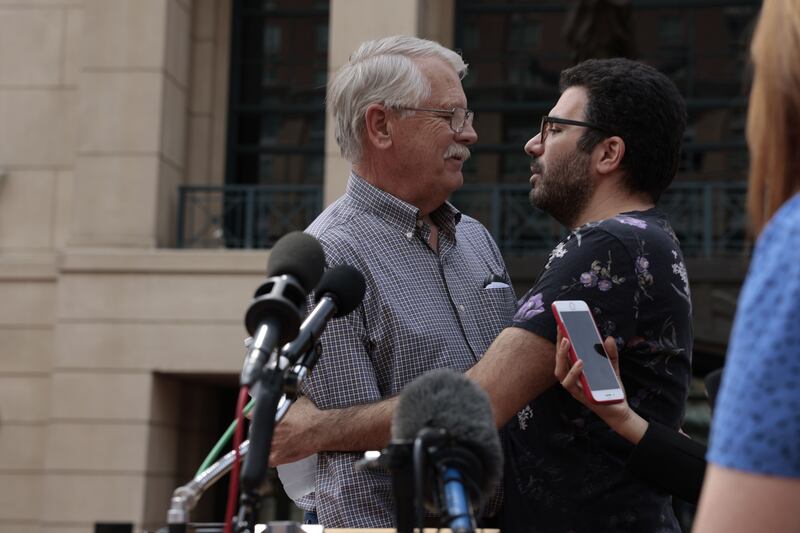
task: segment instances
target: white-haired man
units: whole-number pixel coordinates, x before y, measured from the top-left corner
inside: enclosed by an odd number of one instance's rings
[[[468,147],[478,140],[460,81],[468,68],[459,55],[434,42],[407,36],[396,36],[363,43],[330,83],[328,102],[336,122],[336,134],[342,153],[353,165],[345,195],[328,207],[307,230],[322,242],[328,266],[346,263],[354,266],[366,275],[367,289],[362,305],[351,315],[331,322],[322,338],[322,356],[306,384],[305,393],[320,409],[333,409],[376,402],[396,394],[413,379],[431,369],[445,367],[465,371],[476,363],[503,327],[510,325],[515,308],[515,299],[501,254],[484,226],[449,205],[447,197],[463,185],[462,164],[471,156]],[[391,481],[388,474],[355,471],[353,465],[361,453],[320,452],[314,494],[299,500],[306,512],[316,509],[319,522],[327,527],[394,527]],[[280,464],[293,454],[292,423],[314,423],[304,417],[300,402],[275,432],[272,460]],[[369,426],[369,421],[353,418],[340,422],[344,426]],[[503,280],[486,288],[485,280]],[[360,449],[351,440],[344,449]]]

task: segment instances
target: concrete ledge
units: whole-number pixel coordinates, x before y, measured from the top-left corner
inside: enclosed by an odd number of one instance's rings
[[[129,249],[68,249],[61,254],[59,270],[62,273],[161,273],[200,273],[260,275],[266,275],[266,268],[269,252],[264,250],[196,250],[159,249],[133,250]]]
[[[53,281],[57,278],[58,270],[57,266],[58,260],[57,255],[52,252],[31,253],[17,252],[10,253],[0,253],[0,281]]]

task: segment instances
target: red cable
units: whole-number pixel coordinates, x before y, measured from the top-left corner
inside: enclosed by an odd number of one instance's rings
[[[239,448],[243,441],[244,433],[244,416],[243,411],[249,397],[249,390],[247,386],[243,386],[240,391],[236,409],[236,426],[233,443],[235,457],[230,480],[224,528],[224,533],[232,533],[232,524],[239,488],[240,457]]]

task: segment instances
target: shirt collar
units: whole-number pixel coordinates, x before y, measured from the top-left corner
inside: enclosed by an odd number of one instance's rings
[[[356,208],[373,214],[396,226],[405,233],[417,230],[417,220],[422,217],[418,208],[374,186],[355,173],[351,172],[346,189],[346,193]],[[432,220],[442,229],[451,233],[455,233],[455,228],[461,218],[461,214],[450,202],[446,202],[431,213]]]

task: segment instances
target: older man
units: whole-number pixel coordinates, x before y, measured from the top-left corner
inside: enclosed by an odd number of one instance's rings
[[[572,230],[556,247],[535,285],[523,299],[511,326],[499,335],[482,359],[467,372],[489,392],[498,424],[506,424],[505,517],[503,531],[679,532],[668,494],[631,477],[623,467],[631,446],[559,386],[553,377],[556,329],[549,305],[554,300],[584,299],[593,311],[602,334],[614,336],[620,346],[621,375],[631,405],[642,417],[677,429],[682,419],[690,375],[692,340],[691,305],[687,274],[680,248],[665,216],[654,205],[676,174],[686,113],[682,99],[672,82],[650,66],[624,59],[589,60],[561,73],[562,96],[525,148],[532,158],[531,201]],[[394,400],[375,404],[321,412],[303,403],[306,427],[293,426],[294,439],[304,445],[294,452],[301,456],[317,450],[376,449],[387,442]]]
[[[305,393],[321,409],[340,408],[375,402],[397,394],[405,385],[427,370],[444,367],[465,371],[477,362],[499,332],[510,324],[516,302],[500,252],[484,227],[446,202],[449,195],[463,185],[462,164],[471,156],[468,147],[478,140],[460,81],[468,69],[459,55],[431,41],[399,36],[363,43],[331,82],[328,101],[336,122],[336,136],[343,155],[353,164],[345,195],[328,207],[307,230],[321,241],[329,267],[346,262],[364,273],[368,287],[361,307],[351,315],[331,322],[322,338],[322,357],[307,382]],[[308,511],[316,509],[319,522],[327,527],[393,527],[394,521],[390,478],[385,474],[355,471],[352,467],[361,454],[324,452],[319,455],[315,493],[298,501]],[[302,402],[278,428],[272,447],[277,463],[306,445],[291,438],[292,424],[314,424],[302,414]],[[337,424],[336,432],[371,424],[375,422],[354,417]],[[501,281],[486,288],[486,279]]]

